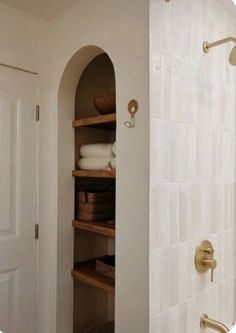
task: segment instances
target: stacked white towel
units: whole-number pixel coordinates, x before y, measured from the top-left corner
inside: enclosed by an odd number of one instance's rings
[[[112,144],[96,143],[98,144],[93,144],[85,145],[81,146],[80,151],[80,155],[81,157],[78,163],[79,168],[83,170],[107,170],[116,169],[116,160],[115,156],[116,156],[115,144],[116,143]]]
[[[112,152],[115,157],[116,155],[116,141],[112,146]]]
[[[81,146],[80,151],[80,156],[83,158],[106,158],[111,159],[113,156],[113,144],[108,144],[98,143],[96,144],[90,144]]]
[[[81,158],[78,163],[79,168],[82,170],[111,170],[111,166],[110,159],[102,158]]]

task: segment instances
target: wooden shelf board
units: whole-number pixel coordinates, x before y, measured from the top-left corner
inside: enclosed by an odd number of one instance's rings
[[[72,126],[75,128],[80,127],[96,127],[107,128],[110,126],[115,129],[116,121],[116,113],[112,113],[114,114],[102,115],[98,115],[98,116],[81,119],[75,120],[72,122]]]
[[[72,172],[72,176],[75,177],[93,178],[115,178],[116,174],[115,171],[111,170],[103,171],[99,171],[81,170],[73,170]]]
[[[91,260],[89,261],[83,262],[75,266],[75,270],[74,268],[71,273],[74,278],[84,283],[103,290],[110,293],[114,293],[115,291],[115,280],[98,273],[95,268],[95,260]]]
[[[87,231],[103,235],[115,238],[115,226],[107,224],[108,223],[102,222],[95,222],[77,221],[73,221],[72,223],[73,227],[78,229]]]

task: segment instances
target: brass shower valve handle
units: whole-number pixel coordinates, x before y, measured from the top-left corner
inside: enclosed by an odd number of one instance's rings
[[[212,248],[208,248],[204,249],[204,252],[209,255],[213,255],[214,253],[214,249]]]
[[[204,266],[211,270],[211,282],[213,282],[214,278],[214,270],[216,269],[217,263],[215,259],[204,259],[203,262]]]
[[[213,282],[214,274],[214,270],[215,270],[217,266],[217,262],[214,258],[214,249],[212,245],[209,241],[205,240],[197,247],[195,257],[195,264],[196,270],[200,273],[204,273],[210,270],[211,270],[211,282]]]

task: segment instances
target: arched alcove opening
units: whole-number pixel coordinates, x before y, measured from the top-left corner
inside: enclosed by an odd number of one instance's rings
[[[94,97],[106,93],[115,94],[115,74],[113,65],[108,55],[100,48],[93,46],[88,46],[78,51],[67,64],[60,83],[58,101],[59,111],[58,120],[58,217],[57,296],[57,332],[70,332],[83,333],[88,327],[114,320],[114,280],[97,276],[96,267],[85,266],[82,270],[77,264],[85,263],[89,260],[104,256],[105,255],[115,255],[115,243],[114,238],[115,226],[108,223],[116,218],[105,214],[104,220],[96,222],[85,216],[85,221],[81,219],[78,198],[78,193],[82,191],[115,191],[115,172],[109,163],[110,170],[98,170],[96,175],[86,174],[86,170],[79,174],[78,160],[80,159],[80,147],[86,144],[104,143],[112,145],[116,139],[116,121],[114,115],[107,115],[113,120],[103,122],[103,117],[99,113],[94,105]],[[71,127],[73,120],[85,121],[84,125]],[[97,116],[98,123],[87,125],[87,120]],[[77,171],[75,178],[71,177],[72,168]],[[74,282],[69,273],[73,267]],[[74,220],[74,232],[69,223]],[[114,201],[112,205],[116,206]]]

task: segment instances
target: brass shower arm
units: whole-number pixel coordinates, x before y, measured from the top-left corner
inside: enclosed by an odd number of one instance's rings
[[[205,53],[208,53],[210,48],[212,48],[229,42],[233,42],[236,43],[236,37],[229,37],[222,39],[215,42],[210,43],[207,41],[206,40],[203,44],[203,49]]]
[[[206,314],[201,317],[201,319],[200,324],[201,328],[209,328],[221,333],[228,333],[229,331],[228,327],[221,323],[217,321],[210,319]]]

